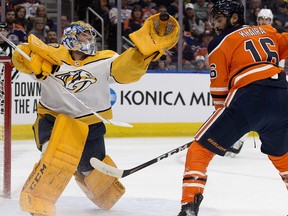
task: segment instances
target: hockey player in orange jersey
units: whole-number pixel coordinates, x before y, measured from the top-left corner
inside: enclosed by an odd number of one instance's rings
[[[259,26],[244,26],[244,8],[241,0],[217,0],[214,4],[209,13],[210,22],[218,34],[210,43],[208,48],[210,68],[210,90],[215,106],[215,111],[199,130],[187,152],[183,180],[181,210],[178,216],[197,216],[200,204],[203,199],[203,193],[207,179],[207,167],[215,154],[224,156],[228,149],[245,134],[252,130],[257,132],[261,141],[261,151],[266,154],[279,173],[284,183],[284,187],[288,188],[288,86],[285,72],[278,67],[279,59],[288,59],[288,33],[279,34],[271,25]]]
[[[260,25],[272,25],[273,21],[273,14],[271,10],[266,8],[262,8],[257,15],[257,24]],[[235,144],[228,149],[226,155],[232,157],[232,158],[235,157],[236,154],[239,154],[243,146],[244,142],[248,136],[248,134],[246,134],[238,140]],[[284,67],[285,61],[284,59],[280,61],[279,62],[279,67],[285,68]]]

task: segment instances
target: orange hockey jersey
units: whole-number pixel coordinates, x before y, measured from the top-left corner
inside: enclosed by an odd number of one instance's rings
[[[214,38],[210,43],[208,49],[209,54],[210,74],[211,81],[210,86],[210,90],[214,103],[216,109],[223,106],[226,98],[229,92],[247,85],[255,81],[271,77],[283,71],[278,67],[279,59],[287,59],[288,55],[288,33],[278,33],[274,28],[269,25],[264,26],[236,26],[221,34]]]

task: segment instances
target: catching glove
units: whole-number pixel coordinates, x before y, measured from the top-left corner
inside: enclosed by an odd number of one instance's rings
[[[162,15],[159,13],[152,16],[145,20],[144,25],[138,30],[134,32],[129,35],[130,38],[142,54],[146,56],[150,56],[154,53],[158,53],[158,54],[153,61],[157,60],[164,54],[165,50],[168,50],[175,46],[179,39],[180,32],[180,28],[177,20],[172,16],[167,15],[166,18],[169,20],[164,21],[160,19]]]

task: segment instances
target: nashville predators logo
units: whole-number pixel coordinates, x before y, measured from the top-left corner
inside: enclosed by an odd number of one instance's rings
[[[60,79],[63,83],[65,88],[75,93],[81,92],[88,88],[91,85],[97,82],[97,79],[88,72],[83,70],[79,70],[75,71],[71,71],[64,74],[56,75],[56,77]]]

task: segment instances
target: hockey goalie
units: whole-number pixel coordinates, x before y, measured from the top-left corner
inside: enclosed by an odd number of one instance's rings
[[[18,70],[34,77],[41,83],[41,98],[37,108],[37,118],[33,126],[34,135],[37,147],[41,152],[41,158],[35,165],[20,194],[20,206],[22,210],[36,216],[53,216],[56,212],[55,203],[73,176],[80,187],[91,201],[101,209],[110,209],[121,197],[125,192],[125,188],[118,179],[101,173],[94,169],[89,162],[91,157],[95,157],[112,166],[116,166],[112,159],[107,155],[105,149],[104,136],[106,129],[102,119],[91,113],[91,109],[105,119],[112,119],[112,111],[110,103],[110,94],[109,83],[113,81],[121,84],[125,84],[138,81],[146,72],[150,62],[158,59],[168,50],[177,44],[179,36],[179,24],[171,15],[165,23],[160,19],[160,15],[156,14],[147,19],[141,29],[129,35],[136,47],[127,50],[120,55],[110,50],[97,51],[96,44],[96,31],[87,23],[80,21],[71,23],[64,31],[62,38],[62,44],[56,44],[46,45],[33,35],[29,36],[27,44],[17,45],[21,50],[29,56],[28,61],[19,50],[14,51],[12,58],[13,63]],[[78,102],[83,101],[90,109]]]

